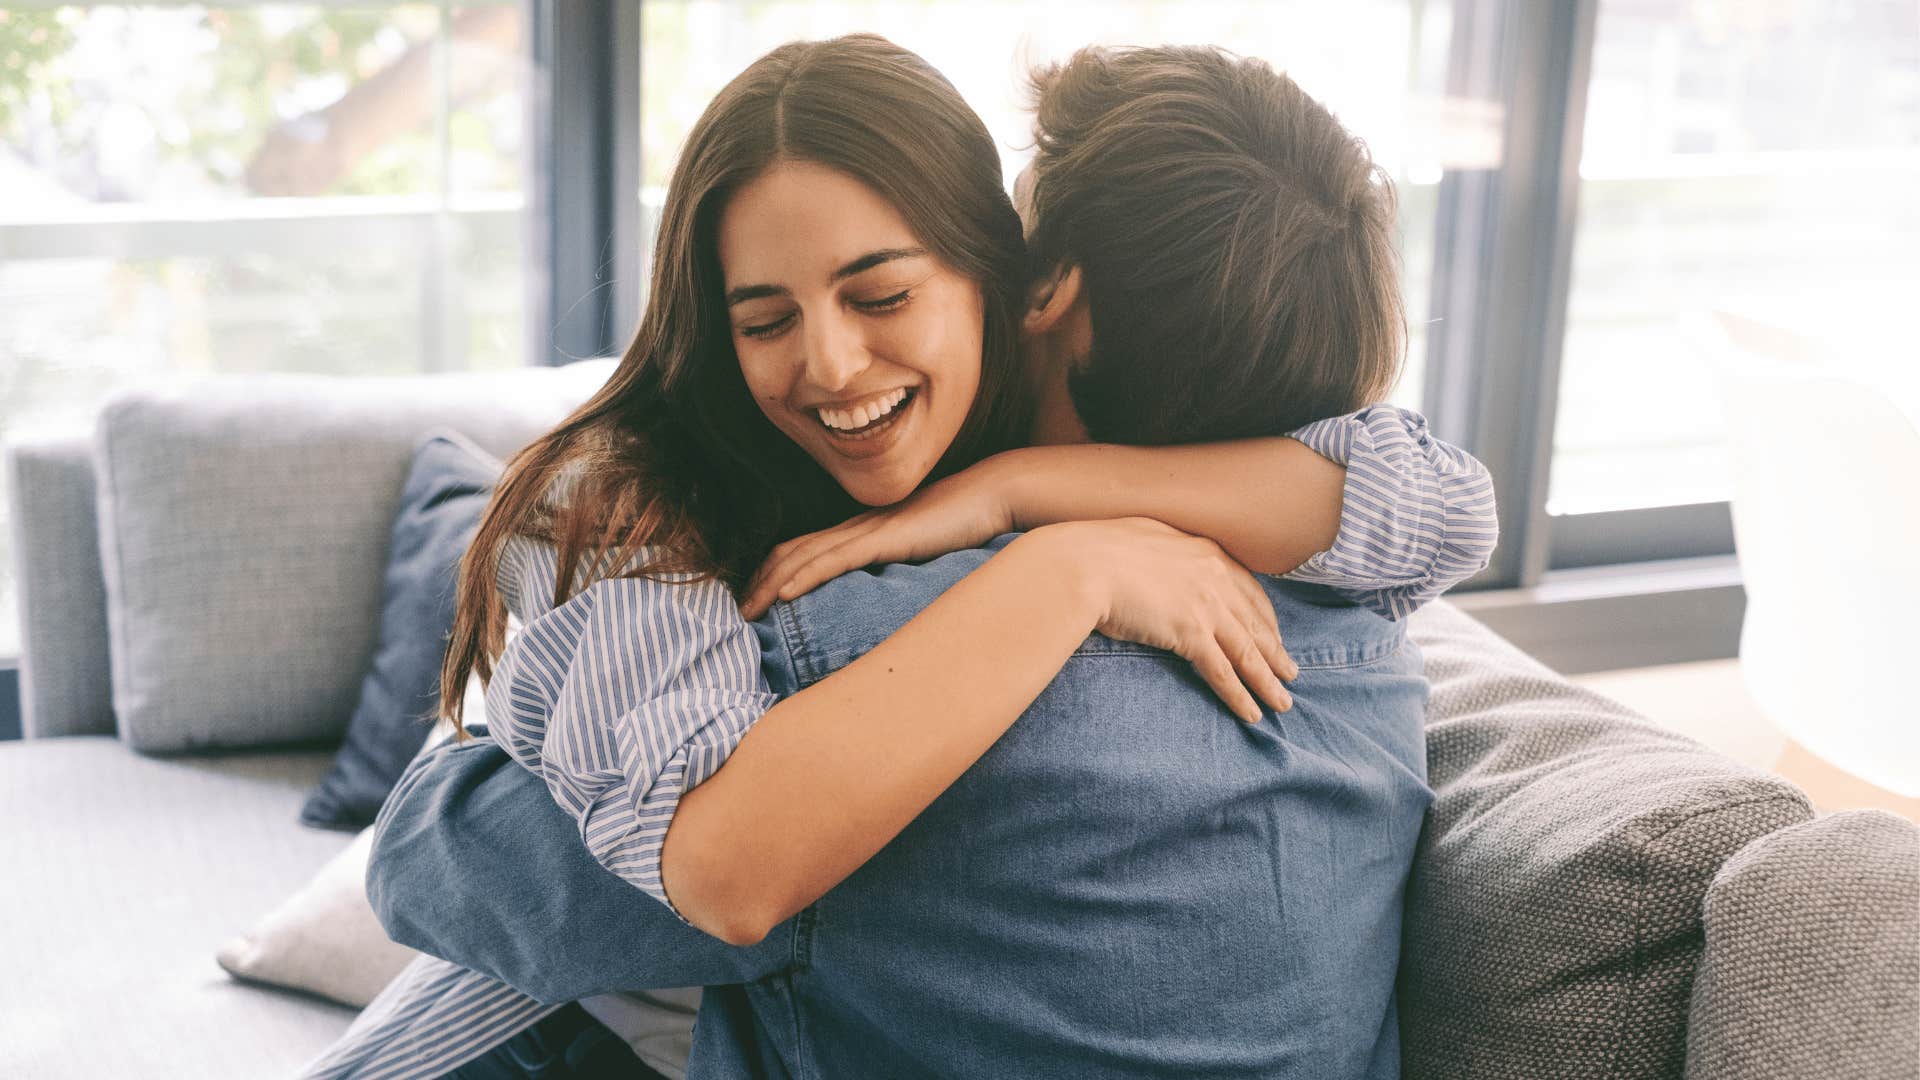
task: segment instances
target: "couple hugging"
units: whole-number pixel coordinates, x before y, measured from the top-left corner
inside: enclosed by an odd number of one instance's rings
[[[511,461],[463,565],[441,701],[464,735],[419,756],[381,812],[368,891],[391,936],[424,952],[313,1068],[313,1075],[403,1077],[1397,1077],[1394,983],[1404,887],[1428,801],[1422,729],[1427,686],[1403,616],[1486,563],[1496,535],[1490,482],[1478,461],[1430,437],[1420,416],[1382,404],[1404,352],[1390,184],[1333,116],[1267,65],[1207,48],[1089,49],[1035,74],[1037,157],[1007,196],[992,138],[949,83],[917,56],[875,36],[783,45],[744,70],[708,107],[680,153],[663,208],[648,308],[635,340],[604,389]],[[458,708],[471,672],[486,680],[484,725]]]

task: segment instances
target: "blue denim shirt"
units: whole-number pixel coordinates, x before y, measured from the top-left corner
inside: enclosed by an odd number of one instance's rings
[[[484,740],[426,757],[411,771],[384,810],[368,879],[375,908],[395,939],[503,980],[546,1002],[626,989],[707,984],[688,1076],[1124,1076],[1397,1077],[1399,1060],[1393,990],[1405,880],[1427,803],[1422,732],[1427,684],[1403,628],[1314,586],[1267,581],[1289,650],[1302,667],[1292,710],[1248,727],[1234,720],[1178,657],[1094,635],[1005,737],[894,841],[829,894],[755,946],[734,949],[689,927],[595,863],[540,781]],[[771,684],[779,694],[799,690],[866,652],[989,555],[991,548],[845,577],[775,611],[757,627]]]

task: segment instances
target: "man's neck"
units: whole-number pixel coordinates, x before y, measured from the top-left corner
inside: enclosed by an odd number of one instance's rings
[[[1030,388],[1034,408],[1028,443],[1036,446],[1078,444],[1092,441],[1074,406],[1068,386],[1068,374],[1080,360],[1061,347],[1065,344],[1058,335],[1042,334],[1028,338],[1026,343],[1028,370],[1033,373]]]

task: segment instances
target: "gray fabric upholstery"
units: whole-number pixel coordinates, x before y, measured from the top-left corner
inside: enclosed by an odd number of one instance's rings
[[[313,998],[236,983],[216,965],[215,951],[224,940],[247,929],[302,886],[352,837],[295,825],[299,804],[332,757],[321,752],[156,758],[140,756],[110,736],[0,742],[0,1013],[0,1077],[52,1080],[133,1076],[153,1080],[288,1076],[346,1029],[355,1012]]]
[[[19,591],[22,651],[20,677],[23,734],[28,738],[113,732],[114,728],[109,690],[105,599],[96,541],[94,493],[89,437],[81,433],[9,443],[5,455],[11,511],[9,515],[16,587]]]
[[[1774,1077],[1845,1077],[1851,1080],[1909,1080],[1920,1075],[1920,826],[1882,810],[1862,810],[1828,815],[1769,834],[1732,857],[1716,876],[1705,900],[1705,953],[1695,980],[1685,1076],[1690,1080],[1761,1080]]]
[[[104,405],[96,427],[94,453],[101,558],[106,589],[113,705],[120,735],[131,747],[148,752],[255,746],[341,736],[375,642],[389,533],[414,443],[425,428],[451,425],[497,456],[509,456],[597,389],[611,369],[605,361],[557,369],[522,369],[498,374],[372,379],[285,375],[218,378],[120,394]]]
[[[1417,614],[1413,627],[1434,686],[1428,737],[1429,779],[1437,795],[1410,879],[1400,985],[1404,1069],[1409,1078],[1475,1078],[1680,1077],[1684,1070],[1689,1002],[1703,939],[1700,911],[1709,883],[1727,859],[1760,837],[1813,816],[1799,789],[1646,722],[1618,704],[1566,682],[1446,604]]]

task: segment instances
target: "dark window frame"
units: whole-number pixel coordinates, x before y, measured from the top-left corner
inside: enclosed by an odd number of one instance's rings
[[[621,351],[638,323],[645,267],[641,265],[639,186],[640,168],[640,5],[614,0],[527,0],[531,68],[527,120],[528,264],[545,272],[529,274],[527,318],[530,363],[555,366]]]

